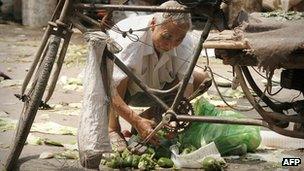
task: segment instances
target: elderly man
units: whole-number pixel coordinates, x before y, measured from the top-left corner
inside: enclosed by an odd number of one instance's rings
[[[114,28],[109,32],[111,37],[123,47],[123,50],[117,55],[131,70],[138,77],[147,85],[152,88],[161,89],[172,86],[180,81],[186,73],[186,70],[193,55],[195,45],[190,37],[187,33],[191,27],[191,19],[189,14],[171,13],[156,13],[155,15],[141,16],[126,19],[118,23],[116,28],[118,28],[122,31],[127,31],[132,28],[133,33],[125,38],[122,37],[121,33],[117,33],[118,30]],[[109,130],[109,134],[112,147],[121,152],[126,147],[126,143],[121,133],[121,129],[118,120],[119,115],[133,126],[142,138],[146,137],[152,131],[155,124],[152,120],[146,119],[137,114],[127,105],[134,101],[146,104],[152,101],[149,97],[145,96],[142,90],[117,67],[114,70],[113,79],[116,90],[115,96],[112,98],[113,102],[113,109],[110,115]],[[185,96],[189,96],[193,91],[208,75],[202,71],[198,72],[194,71],[186,90]],[[169,1],[162,4],[161,7],[169,7],[179,8],[184,7],[175,1]],[[154,143],[158,140],[154,137],[150,142]],[[152,112],[148,110],[147,112]]]

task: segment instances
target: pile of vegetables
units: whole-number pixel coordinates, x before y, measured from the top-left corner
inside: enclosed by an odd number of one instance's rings
[[[172,168],[174,165],[173,161],[170,159],[171,155],[171,151],[169,150],[170,146],[176,143],[177,143],[177,138],[168,139],[166,131],[162,130],[160,130],[157,134],[157,135],[160,141],[160,145],[158,146],[153,145],[149,145],[145,153],[141,155],[133,154],[127,149],[126,149],[121,153],[117,152],[110,157],[101,161],[101,164],[111,168],[131,168],[143,170],[152,170],[156,168]],[[132,135],[128,143],[132,145],[132,142],[140,142],[140,139],[138,135]]]
[[[122,153],[117,152],[113,154],[109,157],[101,160],[101,165],[111,168],[115,169],[124,168],[129,168],[143,170],[152,170],[160,168],[175,168],[173,161],[170,159],[171,155],[170,146],[175,144],[179,144],[180,155],[186,155],[198,149],[190,144],[184,144],[182,145],[178,143],[178,137],[168,138],[168,134],[164,130],[160,130],[157,134],[160,140],[160,145],[158,146],[153,145],[149,145],[147,149],[144,154],[140,155],[136,154],[132,154],[127,148]],[[202,167],[206,170],[221,170],[225,164],[218,160],[212,157],[206,157],[202,162]],[[129,144],[135,141],[139,143],[139,136],[134,135],[129,139]]]
[[[160,153],[155,151],[153,148],[149,147],[145,154],[140,155],[134,154],[133,154],[127,149],[126,149],[121,153],[116,152],[109,157],[101,160],[101,165],[107,166],[107,167],[115,169],[124,168],[129,168],[143,170],[152,170],[162,168],[175,168],[173,161],[168,157],[156,157],[156,153],[160,156],[165,153]],[[223,169],[226,165],[225,161],[224,160],[220,160],[211,156],[204,158],[201,163],[202,164],[202,168],[207,171],[219,171]],[[189,154],[197,149],[194,146],[190,145],[186,145],[180,148],[183,148],[181,155]]]
[[[172,168],[174,164],[173,163],[171,159],[164,157],[158,158],[160,159],[155,158],[155,151],[151,148],[149,148],[145,154],[139,155],[133,154],[127,149],[125,150],[121,153],[116,153],[111,156],[111,157],[104,159],[101,160],[101,164],[111,168],[131,168],[143,170],[152,170],[158,167],[165,168]]]

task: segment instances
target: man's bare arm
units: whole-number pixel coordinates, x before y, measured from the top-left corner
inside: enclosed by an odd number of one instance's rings
[[[138,132],[141,137],[144,138],[149,135],[149,133],[153,131],[153,127],[155,124],[153,121],[143,118],[136,114],[124,101],[122,97],[123,97],[127,88],[128,84],[128,78],[124,79],[124,81],[123,79],[117,87],[117,92],[118,92],[112,99],[112,103],[114,111],[132,125]],[[150,142],[156,144],[159,142],[156,138],[152,138]]]

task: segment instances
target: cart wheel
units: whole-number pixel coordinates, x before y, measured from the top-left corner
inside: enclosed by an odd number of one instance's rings
[[[271,110],[278,113],[284,115],[282,107],[281,106],[275,103],[263,93],[261,89],[258,87],[249,70],[248,67],[244,66],[241,67],[241,68],[249,84],[253,90]],[[287,128],[289,126],[289,122],[280,120],[282,121],[276,121],[276,125],[282,128]]]
[[[241,86],[243,90],[246,97],[251,104],[260,115],[267,124],[266,127],[280,134],[291,137],[304,139],[304,135],[303,126],[304,122],[302,118],[303,117],[298,114],[294,115],[286,115],[283,113],[275,112],[274,108],[272,107],[281,107],[275,104],[270,108],[274,111],[267,111],[263,109],[263,108],[253,96],[251,93],[243,76],[243,74],[246,76],[247,80],[253,89],[255,89],[259,91],[255,91],[260,98],[267,104],[270,105],[268,104],[274,103],[272,101],[262,94],[261,90],[254,87],[257,87],[250,74],[248,74],[249,72],[247,68],[245,67],[235,66],[235,70]],[[285,127],[289,124],[289,122],[295,123],[295,126],[293,130],[291,130]]]
[[[47,51],[46,56],[42,64],[40,75],[38,77],[37,83],[34,88],[32,93],[28,96],[28,101],[26,101],[24,105],[24,109],[20,116],[14,141],[7,159],[5,165],[5,170],[12,170],[17,165],[17,161],[21,153],[35,117],[38,109],[41,103],[41,100],[45,91],[48,82],[56,57],[60,44],[61,38],[57,36],[53,36],[55,37],[50,38],[49,46]]]

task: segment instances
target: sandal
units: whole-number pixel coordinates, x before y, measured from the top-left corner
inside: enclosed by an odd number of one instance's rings
[[[124,151],[127,147],[127,146],[126,142],[121,133],[116,132],[114,131],[115,132],[111,132],[109,133],[110,143],[111,145],[113,150],[119,152],[120,152]]]

